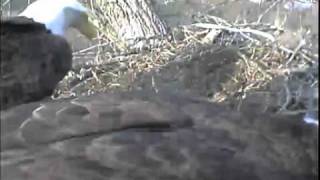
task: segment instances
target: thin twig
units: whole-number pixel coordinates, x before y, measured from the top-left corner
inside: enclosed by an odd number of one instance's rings
[[[217,29],[226,30],[231,32],[246,33],[251,33],[265,38],[273,42],[275,41],[275,39],[272,35],[261,31],[248,28],[244,28],[242,29],[229,27],[221,25],[218,25],[206,23],[196,23],[191,25],[194,26],[202,28],[213,29]]]

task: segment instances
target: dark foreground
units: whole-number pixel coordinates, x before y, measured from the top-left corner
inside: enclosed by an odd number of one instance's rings
[[[293,116],[273,116],[264,114],[242,113],[231,111],[223,106],[212,104],[206,101],[182,95],[156,94],[144,92],[132,93],[102,94],[70,100],[62,100],[45,104],[36,103],[23,105],[1,112],[1,179],[63,180],[85,180],[89,179],[104,180],[164,180],[229,180],[236,179],[265,180],[291,180],[316,179],[318,166],[317,129],[302,122],[301,117]]]

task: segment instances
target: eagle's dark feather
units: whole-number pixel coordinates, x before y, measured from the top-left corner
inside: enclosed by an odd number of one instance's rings
[[[1,29],[1,63],[0,98],[1,109],[6,109],[13,106],[24,103],[39,100],[52,94],[53,90],[57,84],[66,74],[71,67],[72,59],[72,52],[70,47],[66,40],[62,37],[55,36],[48,31],[43,24],[37,23],[30,19],[23,17],[14,17],[1,20],[0,31]]]
[[[36,103],[23,105],[1,112],[1,180],[20,180],[24,179],[37,180],[168,180],[303,180],[317,179],[318,160],[317,149],[317,129],[304,123],[296,116],[274,116],[263,114],[255,114],[232,112],[225,107],[190,97],[164,94],[132,93],[102,94],[70,100],[62,100],[40,105]]]

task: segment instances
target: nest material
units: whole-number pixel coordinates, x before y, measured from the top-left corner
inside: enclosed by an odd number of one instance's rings
[[[286,48],[278,41],[281,34],[288,31],[275,26],[259,22],[249,23],[229,22],[220,18],[208,15],[197,16],[196,23],[172,29],[171,33],[166,38],[156,39],[162,44],[156,47],[149,46],[147,50],[135,51],[126,50],[115,53],[110,53],[113,45],[108,42],[101,40],[94,46],[74,53],[75,68],[60,84],[54,96],[58,98],[116,90],[129,90],[135,87],[136,82],[140,82],[139,78],[141,74],[150,75],[149,71],[158,71],[171,65],[175,62],[184,62],[197,61],[195,54],[199,55],[213,51],[218,46],[222,48],[238,47],[238,60],[234,63],[238,70],[231,73],[228,81],[218,82],[219,88],[204,95],[217,102],[223,102],[232,101],[239,108],[244,101],[252,96],[256,103],[260,102],[256,95],[262,95],[266,110],[270,106],[282,111],[294,113],[307,111],[312,104],[312,110],[317,111],[318,107],[313,102],[318,100],[317,90],[318,86],[318,54],[314,54],[309,46],[310,37],[308,31],[300,32],[306,38],[300,38],[300,43],[293,49]],[[155,86],[151,82],[148,86]]]

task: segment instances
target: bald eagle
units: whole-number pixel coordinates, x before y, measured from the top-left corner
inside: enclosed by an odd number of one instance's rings
[[[98,94],[91,96],[45,103],[41,102],[21,105],[1,112],[1,180],[22,180],[26,179],[39,180],[181,180],[302,180],[317,179],[318,173],[317,128],[302,122],[298,116],[285,116],[254,113],[254,107],[250,107],[251,113],[242,113],[230,111],[226,107],[188,96],[164,93],[153,93],[143,91],[137,92]]]
[[[1,109],[5,109],[22,103],[39,100],[52,94],[53,91],[58,82],[63,78],[71,67],[72,63],[72,51],[68,43],[64,37],[65,32],[68,28],[73,27],[77,29],[88,38],[93,38],[96,33],[94,25],[89,22],[86,8],[75,0],[38,0],[31,4],[18,16],[1,19],[1,74],[0,85]]]
[[[96,27],[90,22],[88,18],[87,9],[76,0],[37,0],[29,5],[28,7],[19,14],[19,16],[31,18],[35,21],[43,24],[54,34],[63,36],[68,28],[72,27],[80,31],[84,35],[90,39],[96,37]]]
[[[290,116],[274,116],[265,114],[243,113],[234,112],[225,107],[185,95],[157,94],[143,91],[137,92],[98,94],[91,96],[47,102],[35,102],[1,110],[1,180],[23,180],[27,179],[38,180],[148,180],[236,180],[240,179],[261,180],[303,180],[318,178],[317,128],[294,119],[302,117]],[[1,92],[1,97],[6,97],[6,100],[0,100],[7,106],[12,105],[11,100],[16,102],[29,101],[49,93],[71,66],[71,50],[66,41],[61,35],[61,29],[56,31],[50,24],[35,22],[31,19],[18,17],[1,22]]]

